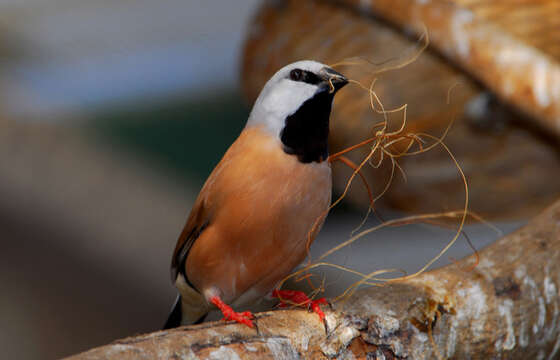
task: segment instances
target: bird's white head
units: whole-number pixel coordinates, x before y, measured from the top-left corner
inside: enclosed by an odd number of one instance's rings
[[[297,155],[301,162],[324,161],[328,153],[327,144],[329,120],[333,98],[337,91],[347,84],[348,80],[342,75],[328,66],[315,61],[304,60],[296,62],[288,65],[279,70],[266,84],[255,102],[246,126],[262,126],[269,132],[282,141],[286,153]]]

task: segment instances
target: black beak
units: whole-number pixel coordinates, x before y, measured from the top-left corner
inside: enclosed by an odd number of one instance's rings
[[[328,67],[322,69],[324,79],[326,83],[329,87],[329,92],[334,93],[338,91],[348,83],[348,79],[343,75]]]

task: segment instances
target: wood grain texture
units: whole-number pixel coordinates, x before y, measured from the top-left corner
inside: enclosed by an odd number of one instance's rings
[[[469,181],[471,210],[491,219],[530,218],[560,196],[560,188],[550,179],[560,177],[559,144],[555,132],[541,129],[534,119],[521,114],[519,110],[504,103],[464,67],[458,69],[454,57],[448,55],[447,48],[439,48],[437,27],[427,24],[433,45],[414,62],[399,70],[373,75],[368,71],[404,62],[411,57],[420,45],[414,35],[379,18],[385,13],[371,13],[378,8],[362,7],[346,2],[312,1],[279,1],[265,3],[255,17],[248,33],[243,60],[243,85],[248,98],[254,100],[264,83],[278,68],[293,61],[310,58],[330,64],[359,55],[379,65],[370,68],[361,66],[338,66],[337,70],[367,86],[377,77],[375,89],[387,109],[407,103],[407,131],[440,135],[451,121],[456,119],[446,141],[464,169]],[[408,175],[408,182],[397,176],[387,193],[380,201],[393,207],[411,212],[430,212],[461,207],[463,199],[462,186],[453,163],[444,151],[436,150],[421,156],[404,159],[401,164]],[[383,119],[369,108],[368,93],[350,84],[336,96],[331,125],[331,149],[338,150],[357,143],[373,135],[372,125]],[[375,192],[381,192],[387,181],[389,168],[385,166],[378,170],[369,168],[364,171]],[[339,191],[346,183],[349,174],[342,166],[334,165],[334,184]],[[349,196],[356,204],[367,204],[367,195],[360,186],[354,186]],[[393,128],[399,127],[401,120],[400,114],[389,117]],[[365,152],[351,155],[353,161],[360,161]],[[395,1],[396,11],[408,5]]]
[[[421,32],[424,25],[428,27],[435,48],[454,61],[506,101],[532,115],[538,123],[556,134],[560,134],[560,69],[558,44],[560,43],[559,23],[560,13],[560,3],[554,0],[524,1],[457,1],[374,0],[368,1],[346,0],[342,3],[367,13],[379,15],[410,31]]]
[[[466,258],[452,265],[428,272],[413,279],[378,288],[362,289],[344,302],[336,303],[327,312],[326,327],[314,315],[301,310],[274,311],[257,315],[257,331],[241,325],[217,322],[129,338],[71,357],[75,359],[181,358],[192,359],[238,358],[325,359],[329,358],[412,359],[556,359],[560,354],[560,201],[539,215],[525,227],[503,238],[481,251],[479,264],[472,270],[473,257]],[[287,62],[311,56],[323,62],[335,62],[353,53],[362,54],[366,45],[373,52],[387,50],[387,46],[372,47],[376,34],[407,42],[364,14],[383,13],[394,23],[417,31],[419,22],[433,21],[431,28],[434,47],[468,71],[475,63],[480,69],[471,73],[502,98],[517,105],[525,111],[555,138],[557,129],[554,120],[559,102],[551,102],[546,106],[542,99],[553,99],[555,82],[539,83],[543,69],[554,79],[556,71],[552,55],[543,60],[543,51],[522,42],[521,36],[506,33],[505,27],[497,30],[489,24],[490,15],[486,18],[452,2],[434,1],[371,1],[310,2],[270,2],[257,16],[248,41],[244,66],[246,92],[253,98],[271,72]],[[429,76],[417,70],[411,70],[411,78],[417,77],[415,84],[427,83],[424,89],[405,83],[396,90],[391,101],[402,103],[397,94],[415,91],[420,99],[431,85],[435,91],[447,92],[454,76],[467,81],[457,112],[480,93],[480,86],[453,68],[434,66],[434,71],[447,72],[448,77]],[[518,163],[526,164],[536,149],[553,158],[558,145],[553,141],[546,143],[536,140],[520,129],[519,135],[525,151],[512,153],[511,147],[515,142],[501,136],[495,147],[478,147],[473,167],[479,167],[490,157],[499,158],[502,145],[512,170]],[[335,114],[336,144],[355,143],[360,135],[366,136],[363,117],[355,115],[365,111],[358,93],[347,92],[347,98],[338,98],[337,107],[355,112],[342,123]],[[488,176],[488,181],[500,183],[511,202],[509,207],[521,206],[529,197],[522,185],[530,181],[501,178],[497,169],[496,176]],[[529,176],[547,178],[541,183],[544,188],[558,178],[545,170],[546,161],[529,171]],[[514,54],[500,65],[491,56],[494,50]],[[546,188],[541,194],[542,199],[552,200],[558,194]],[[415,129],[431,129],[436,126],[428,122],[420,122]],[[515,63],[527,55],[532,60]],[[465,50],[464,38],[468,38],[468,55]],[[447,172],[441,171],[433,179],[441,178]],[[502,94],[511,84],[513,92]],[[505,112],[506,120],[516,116]],[[443,61],[435,55],[430,61]],[[502,212],[510,210],[502,203]]]
[[[70,357],[74,360],[95,359],[216,359],[220,358],[239,359],[342,359],[346,358],[401,359],[434,359],[439,358],[462,359],[555,359],[560,353],[560,201],[541,214],[525,227],[499,240],[482,251],[479,265],[469,272],[474,259],[470,256],[456,263],[421,275],[413,279],[379,288],[361,289],[344,302],[336,303],[327,312],[326,324],[322,324],[316,315],[302,310],[284,310],[257,314],[257,330],[242,325],[220,322],[208,323],[129,338]]]

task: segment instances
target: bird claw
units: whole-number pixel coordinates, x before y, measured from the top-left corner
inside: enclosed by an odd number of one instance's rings
[[[320,305],[324,304],[328,304],[327,300],[323,297],[316,300],[311,300],[305,293],[301,291],[289,290],[273,290],[272,296],[277,298],[280,300],[279,307],[286,307],[290,305],[301,306],[299,307],[305,306],[317,314],[322,322],[324,323],[325,315],[320,306]]]
[[[255,327],[251,319],[254,319],[254,315],[249,311],[241,312],[235,312],[230,306],[225,304],[219,297],[215,296],[210,299],[210,302],[214,304],[221,311],[224,316],[222,319],[224,321],[236,321],[237,323],[244,324],[251,328]]]
[[[254,316],[251,312],[245,311],[247,312],[236,312],[232,310],[231,312],[226,312],[228,313],[223,312],[224,316],[221,320],[228,321],[235,321],[239,323],[244,324],[251,328],[255,327],[252,321],[253,318],[254,320]]]

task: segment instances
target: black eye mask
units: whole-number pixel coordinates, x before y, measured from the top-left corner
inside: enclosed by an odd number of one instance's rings
[[[319,76],[312,72],[299,69],[293,69],[290,73],[289,77],[291,81],[302,82],[314,85],[318,84],[324,80],[319,77]]]

